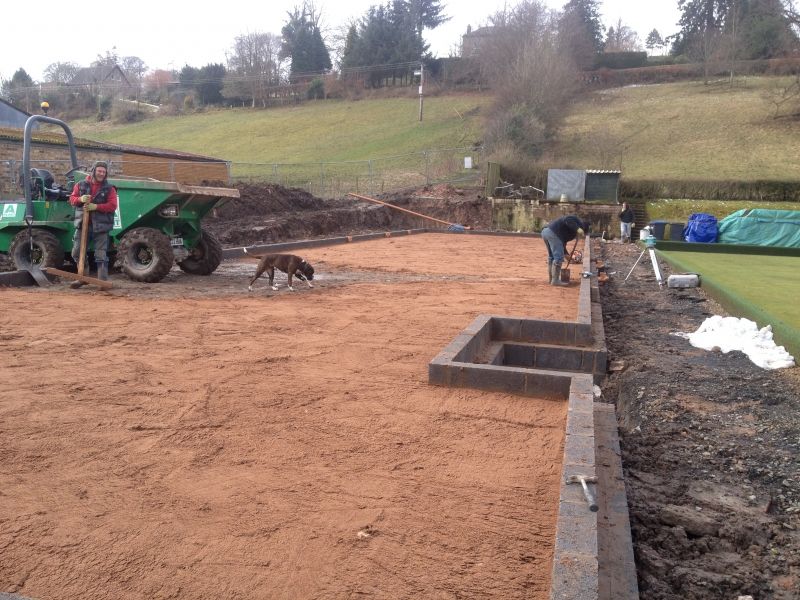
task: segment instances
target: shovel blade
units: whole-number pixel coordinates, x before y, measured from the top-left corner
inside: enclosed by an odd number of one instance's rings
[[[35,265],[33,265],[26,269],[25,269],[32,277],[38,286],[43,287],[50,287],[52,284],[45,274],[42,269]]]
[[[56,275],[62,278],[85,284],[94,285],[105,289],[109,289],[113,287],[112,282],[74,273],[53,268],[47,268],[46,271],[49,274]]]

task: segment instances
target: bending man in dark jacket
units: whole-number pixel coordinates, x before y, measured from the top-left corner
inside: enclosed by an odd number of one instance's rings
[[[589,222],[580,219],[575,215],[566,215],[551,222],[542,231],[542,236],[548,251],[548,269],[551,285],[566,286],[570,284],[561,281],[560,276],[567,242],[575,240],[578,236],[582,236],[589,232]]]
[[[91,172],[84,181],[76,183],[69,201],[75,208],[75,230],[71,255],[77,265],[80,259],[80,240],[83,214],[84,210],[91,212],[91,222],[90,237],[94,242],[95,258],[99,279],[108,280],[108,261],[107,254],[109,231],[113,228],[114,216],[118,203],[116,189],[107,182],[107,162],[99,161],[93,165]]]

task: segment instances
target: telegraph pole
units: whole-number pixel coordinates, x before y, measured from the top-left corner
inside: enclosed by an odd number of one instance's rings
[[[424,63],[420,62],[420,69],[419,73],[420,77],[419,92],[419,121],[422,122],[423,120],[423,95],[424,73]]]

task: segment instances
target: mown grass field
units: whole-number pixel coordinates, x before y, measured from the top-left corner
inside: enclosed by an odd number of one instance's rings
[[[705,85],[701,82],[686,82],[611,89],[589,94],[578,101],[566,120],[559,142],[553,150],[552,163],[579,168],[621,168],[624,177],[632,179],[725,180],[752,180],[757,179],[800,180],[800,119],[772,119],[773,108],[768,99],[771,89],[787,80],[774,77],[749,77],[735,80],[732,87],[726,81]]]
[[[798,257],[731,254],[722,253],[669,251],[662,254],[682,270],[701,274],[704,288],[711,285],[725,297],[716,298],[736,313],[756,321],[760,327],[771,324],[779,342],[784,344],[797,357],[800,352],[800,304],[796,301],[800,293],[800,283],[797,278]]]
[[[392,156],[434,148],[468,147],[481,139],[483,114],[492,97],[483,94],[426,97],[423,123],[418,121],[419,102],[416,97],[353,101],[333,100],[312,102],[290,107],[255,110],[247,108],[209,111],[189,115],[151,119],[137,124],[99,127],[93,122],[79,123],[75,129],[76,135],[102,141],[172,149],[221,158],[235,162],[276,163],[365,160],[377,157]]]

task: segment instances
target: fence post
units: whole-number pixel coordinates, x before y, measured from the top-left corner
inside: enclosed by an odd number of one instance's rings
[[[426,185],[430,185],[429,166],[429,155],[427,150],[423,152],[425,160],[425,177]]]
[[[325,189],[325,181],[324,162],[320,162],[320,174],[321,180],[320,193],[320,197],[324,197]]]
[[[370,182],[370,191],[374,190],[374,180],[373,175],[372,160],[368,160],[368,170]]]

